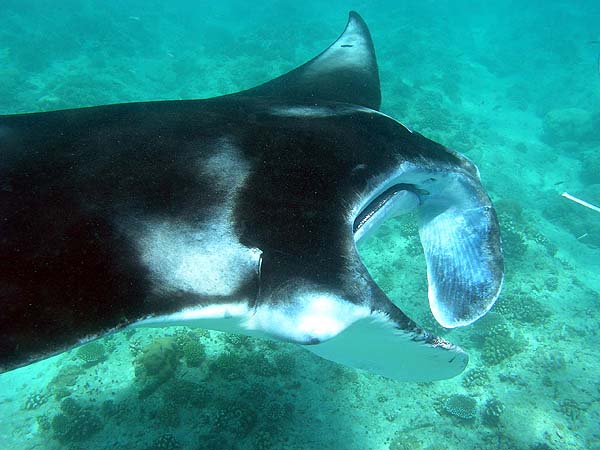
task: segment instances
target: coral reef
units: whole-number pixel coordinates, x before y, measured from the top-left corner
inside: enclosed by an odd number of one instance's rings
[[[45,393],[36,392],[38,393],[32,393],[28,395],[24,403],[23,409],[31,411],[38,408],[44,404],[48,401],[49,395]]]
[[[541,325],[547,321],[551,314],[550,310],[535,299],[529,295],[519,291],[508,291],[500,298],[494,307],[494,312],[499,313],[508,320],[537,325]]]
[[[543,216],[549,221],[558,225],[568,231],[571,235],[582,243],[594,248],[600,248],[600,225],[596,219],[597,213],[585,209],[577,206],[568,201],[562,201],[550,203],[542,209]],[[584,191],[581,192],[576,190],[569,192],[578,197],[591,199],[600,198],[600,184],[595,184],[590,186]],[[584,220],[587,216],[591,220]],[[579,217],[575,221],[574,217]]]
[[[266,419],[270,424],[275,425],[280,422],[284,420],[288,419],[293,415],[294,411],[294,406],[292,403],[288,403],[282,404],[278,402],[271,402],[264,408],[263,413],[261,419],[264,420]]]
[[[266,377],[269,376],[273,376],[277,374],[277,368],[269,360],[264,353],[256,351],[250,354],[246,359],[248,366],[250,370],[257,375]]]
[[[466,421],[474,419],[476,417],[477,409],[477,403],[475,399],[469,396],[459,394],[448,397],[443,403],[443,410],[448,414]]]
[[[105,348],[100,342],[95,341],[84,345],[79,348],[76,353],[76,358],[82,361],[85,368],[89,368],[106,360],[107,356]]]
[[[218,377],[227,380],[232,381],[243,377],[247,370],[247,367],[243,357],[231,352],[225,352],[220,354],[210,362],[210,372],[211,376]]]
[[[185,362],[188,367],[200,367],[205,360],[205,350],[204,346],[200,340],[200,337],[195,333],[191,331],[183,329],[178,329],[174,335],[175,340]]]
[[[287,376],[291,374],[295,371],[297,363],[295,356],[289,353],[276,353],[273,357],[273,361],[276,368],[281,376]]]
[[[78,379],[83,373],[82,367],[74,365],[64,365],[53,379],[48,383],[48,391],[58,400],[60,400],[70,395],[71,395],[73,389],[76,384]]]
[[[533,365],[533,369],[538,371],[542,374],[547,374],[564,370],[567,366],[566,358],[562,352],[551,349],[539,349],[532,360]]]
[[[517,354],[523,351],[525,347],[524,341],[520,338],[515,337],[511,331],[510,327],[506,324],[499,324],[492,327],[489,331],[483,342],[482,357],[485,362],[490,365],[496,365]]]
[[[462,385],[467,388],[478,388],[483,387],[489,384],[490,380],[487,370],[480,368],[475,368],[466,372],[463,376]]]
[[[526,346],[526,342],[521,335],[516,332],[508,323],[505,316],[495,311],[489,313],[474,325],[473,329],[470,331],[474,345],[480,348],[484,362],[489,365],[496,365],[513,356],[523,351]]]
[[[177,404],[184,406],[189,405],[197,408],[205,406],[209,398],[209,393],[205,384],[201,384],[182,379],[175,379],[164,386],[162,393],[164,400],[169,399]]]
[[[158,410],[152,413],[152,418],[157,421],[161,429],[175,427],[179,426],[181,422],[180,411],[182,406],[169,398],[163,396],[163,400]]]
[[[274,448],[273,445],[274,437],[271,431],[266,429],[262,429],[256,431],[253,435],[252,448],[255,450],[270,450]]]
[[[525,239],[525,235],[523,231],[523,226],[519,223],[520,221],[508,211],[498,210],[498,219],[500,224],[502,239],[502,244],[503,252],[507,260],[523,258],[527,251],[527,244]]]
[[[164,337],[156,340],[143,349],[142,353],[135,359],[135,376],[136,380],[140,385],[140,397],[145,397],[151,394],[160,386],[174,376],[180,363],[180,355],[176,340],[172,337]]]
[[[169,433],[160,435],[156,440],[151,446],[146,449],[148,450],[178,450],[183,449],[176,437]]]
[[[73,444],[77,444],[89,438],[102,429],[103,425],[99,417],[95,415],[91,409],[83,407],[73,399],[67,398],[61,404],[61,412],[53,417],[51,421],[52,436],[64,445]]]
[[[543,118],[543,130],[541,138],[547,144],[553,146],[566,142],[597,142],[599,138],[597,131],[600,126],[600,117],[580,108],[562,108],[549,111]]]
[[[44,433],[47,433],[51,431],[51,421],[49,416],[47,415],[41,415],[36,417],[36,420],[39,430]]]
[[[232,348],[232,350],[239,351],[243,349],[249,350],[252,348],[254,340],[248,336],[237,334],[232,333],[224,335],[223,339],[226,345]]]
[[[398,431],[389,442],[388,447],[389,450],[422,450],[422,441],[420,436],[415,435],[411,433],[407,433],[402,431]]]
[[[559,402],[559,411],[568,419],[570,424],[576,425],[589,408],[589,403],[585,403],[572,399],[565,399]]]
[[[220,433],[225,432],[229,433],[238,438],[246,437],[257,424],[257,414],[254,408],[249,404],[237,401],[229,401],[222,405],[222,408],[218,410],[213,419],[213,430]]]
[[[100,414],[107,419],[113,419],[121,421],[125,418],[131,414],[131,408],[134,404],[124,401],[116,402],[112,400],[105,400],[100,406]]]
[[[489,398],[486,402],[483,408],[482,413],[482,421],[484,425],[491,427],[495,427],[499,425],[500,419],[505,409],[504,404],[495,398]]]

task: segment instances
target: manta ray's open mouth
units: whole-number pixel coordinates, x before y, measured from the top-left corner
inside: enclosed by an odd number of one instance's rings
[[[386,219],[412,211],[419,205],[420,201],[418,196],[416,186],[409,184],[395,184],[378,195],[373,198],[360,212],[355,219],[353,225],[353,231],[356,241],[378,228]]]

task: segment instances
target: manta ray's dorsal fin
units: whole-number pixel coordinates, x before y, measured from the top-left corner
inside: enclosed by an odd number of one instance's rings
[[[345,29],[339,38],[328,48],[319,55],[303,65],[285,74],[254,88],[235,94],[242,96],[253,96],[277,98],[287,101],[313,102],[334,101],[355,104],[378,110],[381,102],[380,83],[374,48],[370,33],[364,21],[357,13],[352,11]]]

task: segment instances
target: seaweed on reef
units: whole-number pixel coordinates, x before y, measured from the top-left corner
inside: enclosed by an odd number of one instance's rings
[[[180,353],[176,341],[173,337],[164,337],[156,340],[144,348],[141,354],[139,354],[135,360],[135,377],[136,381],[140,386],[139,396],[142,398],[146,397],[154,392],[163,384],[174,377],[177,370],[180,364]]]

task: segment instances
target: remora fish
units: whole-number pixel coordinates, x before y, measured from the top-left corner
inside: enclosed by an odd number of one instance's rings
[[[192,324],[207,328],[273,338],[300,344],[324,358],[400,380],[432,380],[453,377],[463,370],[469,358],[461,349],[418,328],[376,285],[362,263],[354,244],[388,217],[416,209],[419,215],[419,234],[426,256],[430,306],[436,319],[445,327],[466,326],[485,314],[495,302],[503,281],[503,263],[497,218],[489,198],[481,186],[478,170],[468,159],[428,139],[380,112],[380,82],[370,31],[358,14],[352,12],[343,34],[323,53],[295,70],[255,88],[227,96],[203,100],[133,103],[0,117],[0,370],[6,372],[131,325]]]

